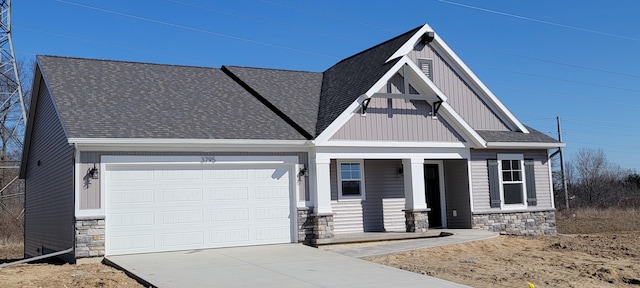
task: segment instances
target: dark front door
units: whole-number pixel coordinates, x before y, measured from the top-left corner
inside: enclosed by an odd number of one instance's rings
[[[425,188],[425,193],[426,197],[427,207],[432,210],[428,213],[429,227],[442,227],[441,206],[440,200],[441,201],[438,164],[424,164]]]

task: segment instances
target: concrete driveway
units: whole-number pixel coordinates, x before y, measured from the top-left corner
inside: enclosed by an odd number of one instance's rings
[[[159,253],[116,256],[109,256],[105,260],[122,268],[156,287],[363,287],[468,287],[443,280],[393,268],[338,254],[298,244],[272,245]]]

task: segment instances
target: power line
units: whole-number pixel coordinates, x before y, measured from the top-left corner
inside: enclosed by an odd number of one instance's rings
[[[313,34],[320,36],[332,38],[350,42],[362,44],[367,44],[364,42],[355,40],[351,38],[335,36],[335,35],[320,32],[301,28],[297,26],[293,26],[271,21],[240,15],[234,14],[227,12],[206,7],[185,2],[173,0],[164,0],[166,1],[181,5],[219,14],[225,15],[242,19],[249,20],[255,22],[277,26],[286,28],[292,30]]]
[[[484,8],[459,3],[445,0],[435,0],[442,3],[443,3],[481,11],[495,14],[510,17],[533,22],[574,30],[596,34],[606,36],[640,42],[640,39],[611,33],[605,32],[589,29],[568,25],[553,22],[549,21],[532,18],[518,15]]]
[[[554,96],[572,99],[583,100],[602,103],[607,104],[618,105],[622,108],[631,108],[635,109],[640,108],[640,105],[636,105],[624,103],[607,101],[598,99],[580,97],[576,96],[572,96],[554,93],[537,90],[520,88],[509,86],[494,84],[492,84],[491,87],[498,87],[527,92],[545,95]]]
[[[263,0],[259,0],[261,2],[277,6],[284,7],[290,9],[304,12],[321,16],[332,19],[356,24],[380,29],[387,31],[400,32],[398,29],[377,25],[345,18],[310,10],[293,6],[280,3],[271,1]]]
[[[340,57],[319,52],[286,46],[265,42],[246,38],[222,33],[202,29],[178,24],[168,22],[120,12],[96,7],[73,2],[62,0],[55,0],[57,1],[66,4],[112,14],[149,22],[173,27],[193,31],[207,34],[230,39],[251,43],[271,47],[283,49],[303,53],[338,59]]]
[[[599,87],[619,90],[635,92],[640,92],[640,90],[620,87],[601,84],[580,81],[560,78],[537,74],[519,71],[512,70],[498,67],[478,64],[473,65],[476,66],[483,67],[491,69],[499,70],[511,73],[515,73],[525,75],[543,78],[568,82],[585,85]]]
[[[21,29],[28,30],[60,37],[68,38],[96,44],[122,49],[138,52],[150,55],[159,56],[171,57],[176,59],[187,60],[189,59],[176,57],[175,55],[166,54],[162,53],[150,52],[146,50],[138,49],[126,46],[112,44],[107,42],[86,38],[65,34],[43,30],[30,27],[23,26],[17,25],[13,26]],[[38,53],[27,52],[25,51],[20,51],[23,53],[28,53],[33,55],[37,55]]]
[[[534,57],[502,51],[471,45],[451,41],[450,43],[479,50],[489,51],[494,53],[507,55],[520,58],[532,60],[564,66],[576,68],[593,71],[611,74],[636,78],[640,78],[640,75],[614,71],[605,69],[596,68],[580,65],[550,60]]]

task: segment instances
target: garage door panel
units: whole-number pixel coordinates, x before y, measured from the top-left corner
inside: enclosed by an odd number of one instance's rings
[[[198,209],[196,210],[180,210],[164,211],[162,214],[163,219],[162,220],[162,225],[189,224],[201,224],[205,222],[205,209]]]
[[[142,171],[140,167],[117,167],[114,171],[107,169],[107,233],[107,254],[109,255],[240,246],[291,242],[292,213],[290,199],[292,191],[289,181],[289,167],[255,168],[214,168],[198,166],[181,169],[178,165],[170,168],[157,167],[145,167],[148,171]],[[142,181],[130,176],[135,174],[146,180]],[[155,180],[149,181],[152,174]]]
[[[208,190],[210,191],[210,200],[220,201],[248,200],[249,196],[249,189],[246,187],[219,187]]]
[[[162,189],[162,202],[169,204],[177,202],[203,202],[203,188],[172,188],[170,189]]]

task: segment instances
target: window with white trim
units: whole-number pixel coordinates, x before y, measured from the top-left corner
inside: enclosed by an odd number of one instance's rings
[[[337,162],[338,170],[338,193],[339,199],[364,199],[364,184],[363,161],[357,161],[346,160]]]
[[[505,207],[512,207],[516,208],[521,207],[526,207],[527,201],[526,187],[524,169],[524,159],[522,154],[498,154],[498,162],[501,197],[502,202]]]

